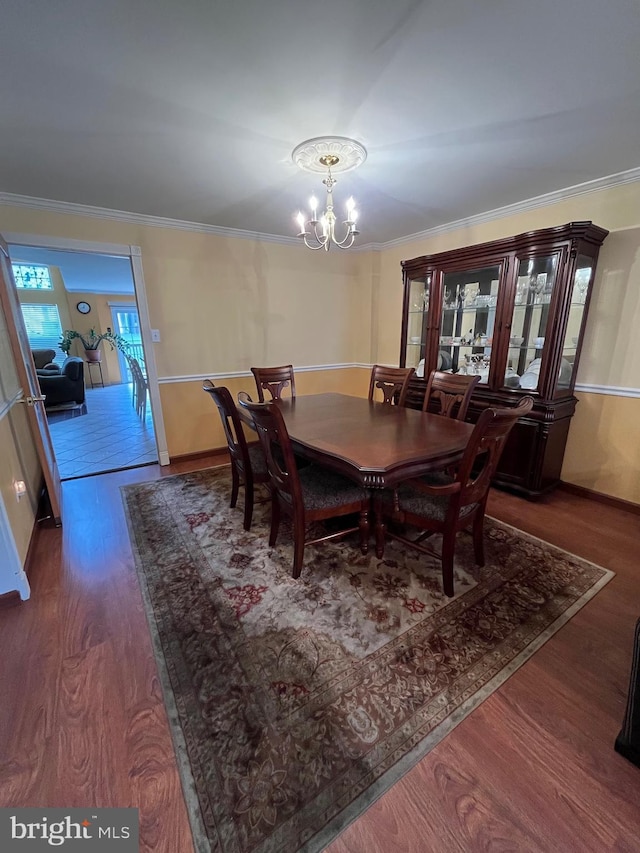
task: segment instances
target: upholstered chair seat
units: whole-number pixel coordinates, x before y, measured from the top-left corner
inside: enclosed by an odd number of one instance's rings
[[[295,579],[300,576],[306,546],[345,536],[353,532],[359,532],[361,553],[366,554],[368,550],[370,497],[368,491],[354,482],[327,468],[312,463],[303,469],[298,467],[284,418],[276,402],[253,403],[245,392],[240,392],[239,405],[250,414],[259,437],[266,461],[271,495],[271,522],[269,545],[275,547],[279,533],[281,511],[285,512],[292,522],[294,548],[292,574]],[[358,514],[358,522],[318,536],[311,531],[308,539],[306,527],[314,523]]]

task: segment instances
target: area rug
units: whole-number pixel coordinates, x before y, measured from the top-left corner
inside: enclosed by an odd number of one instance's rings
[[[476,570],[469,535],[458,535],[454,599],[443,597],[439,562],[390,541],[383,560],[361,554],[353,538],[308,547],[301,578],[292,579],[291,531],[283,524],[276,549],[268,546],[269,503],[257,504],[251,532],[242,530],[242,508],[229,509],[230,479],[228,468],[219,468],[123,487],[131,538],[198,853],[274,853],[321,850],[498,687],[610,579],[612,573],[496,521],[486,519],[486,567]]]

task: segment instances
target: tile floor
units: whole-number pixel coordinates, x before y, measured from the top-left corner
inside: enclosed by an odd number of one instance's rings
[[[63,419],[62,413],[57,413],[49,418],[49,426],[61,479],[70,479],[127,468],[156,463],[158,458],[150,406],[147,400],[146,415],[143,420],[137,415],[133,406],[131,385],[121,384],[86,390],[86,414],[80,414],[80,407],[67,411],[67,417]]]

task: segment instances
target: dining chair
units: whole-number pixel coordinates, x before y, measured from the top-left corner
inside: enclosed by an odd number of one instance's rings
[[[454,374],[446,372],[433,370],[428,379],[423,403],[422,411],[427,411],[464,421],[466,416],[471,396],[481,377],[477,375]]]
[[[421,543],[433,533],[442,533],[442,549],[440,554],[444,591],[447,596],[454,595],[454,553],[457,532],[472,526],[474,556],[478,566],[484,566],[483,530],[485,511],[490,484],[509,434],[518,419],[528,414],[533,405],[533,399],[527,395],[514,408],[488,408],[480,415],[455,473],[441,472],[439,477],[418,478],[399,485],[395,490],[381,490],[374,495],[374,507],[376,522],[376,556],[381,559],[384,555],[385,537],[390,537],[430,555],[435,555],[434,550]],[[414,539],[386,527],[385,518],[394,523],[410,525],[424,531]]]
[[[226,438],[231,462],[232,486],[230,505],[233,509],[236,505],[240,486],[244,486],[245,493],[244,514],[244,530],[250,530],[254,505],[254,485],[258,483],[268,484],[269,480],[264,454],[260,442],[247,442],[238,411],[228,388],[214,385],[210,380],[204,380],[202,388],[210,395],[218,409]]]
[[[370,499],[369,492],[352,481],[329,469],[313,464],[301,470],[297,467],[291,442],[283,415],[278,407],[271,402],[254,404],[243,399],[239,402],[251,415],[265,455],[271,490],[272,510],[269,545],[274,548],[277,540],[282,512],[290,516],[293,530],[294,550],[292,575],[295,579],[301,575],[305,546],[345,536],[356,531],[360,532],[360,547],[363,554],[368,552]],[[307,539],[307,525],[313,522],[349,515],[359,513],[359,525]]]
[[[369,401],[374,401],[376,389],[382,391],[384,403],[393,404],[397,397],[397,405],[404,405],[410,379],[415,374],[415,368],[394,368],[376,364],[372,367],[368,397]]]
[[[144,420],[146,413],[146,407],[148,387],[148,382],[144,375],[139,361],[134,357],[126,355],[126,357],[132,377],[133,392],[132,393],[132,402],[137,414]]]
[[[293,364],[275,367],[252,367],[251,370],[254,376],[256,384],[259,402],[264,402],[264,391],[268,390],[271,396],[271,400],[278,400],[282,399],[282,393],[285,388],[289,387],[290,391],[290,395],[293,400],[296,396],[294,372]]]

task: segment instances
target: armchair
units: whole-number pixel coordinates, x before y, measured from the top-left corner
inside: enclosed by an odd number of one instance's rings
[[[82,404],[85,400],[84,369],[83,359],[76,357],[68,357],[60,368],[56,366],[56,371],[41,369],[36,370],[41,391],[45,398],[45,409],[58,405],[68,403]]]
[[[53,349],[33,349],[31,351],[38,376],[42,375],[47,376],[61,374],[61,367],[57,365],[53,361],[57,352]]]

